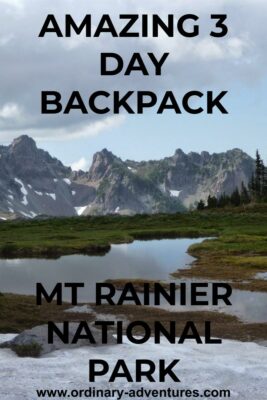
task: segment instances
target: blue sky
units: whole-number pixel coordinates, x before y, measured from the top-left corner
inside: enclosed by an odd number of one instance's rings
[[[107,148],[123,159],[147,160],[171,156],[178,147],[186,152],[206,150],[210,152],[220,152],[237,147],[254,156],[257,147],[267,163],[266,121],[267,65],[266,23],[267,5],[265,0],[217,0],[216,4],[211,0],[171,0],[167,2],[160,0],[135,0],[122,1],[52,0],[0,0],[0,144],[7,144],[20,134],[28,134],[36,140],[39,147],[44,148],[67,164],[88,168],[94,152]],[[225,90],[229,91],[224,103],[230,115],[223,115],[218,112],[213,115],[175,115],[171,110],[160,116],[151,111],[142,115],[102,116],[93,115],[82,117],[77,113],[67,116],[42,116],[40,112],[40,90],[58,90],[66,97],[74,90],[80,90],[84,96],[98,89],[113,90],[152,90],[159,94],[172,89],[178,98],[189,90],[212,91],[216,93]],[[61,24],[65,14],[69,13],[79,21],[87,14],[91,14],[95,25],[103,13],[109,13],[115,21],[120,13],[158,14],[164,18],[167,14],[182,15],[189,12],[200,16],[200,36],[193,39],[175,38],[170,40],[164,36],[157,39],[129,39],[120,40],[110,38],[90,39],[79,37],[59,39],[53,35],[40,39],[38,34],[47,14],[54,13]],[[135,50],[145,55],[149,50],[159,56],[166,52],[170,53],[161,77],[150,76],[146,77],[137,74],[127,78],[121,75],[114,77],[101,77],[99,73],[99,54],[105,51],[115,51],[127,60]],[[228,15],[229,34],[223,39],[214,39],[208,35],[210,24],[209,17],[210,13],[224,13]]]
[[[122,124],[94,137],[65,141],[64,146],[64,152],[62,156],[62,141],[40,141],[40,146],[44,147],[55,155],[64,159],[67,164],[71,164],[80,158],[85,158],[89,164],[93,153],[106,147],[114,153],[123,159],[133,159],[138,160],[157,159],[172,155],[177,148],[181,148],[186,153],[192,151],[200,152],[204,150],[211,152],[222,152],[234,148],[240,148],[253,157],[258,148],[263,158],[267,161],[267,115],[266,104],[267,82],[263,81],[262,83],[251,88],[231,86],[226,103],[229,114],[203,115],[196,116],[190,115],[176,115],[171,111],[162,115],[156,115],[150,112],[140,116],[128,115]]]

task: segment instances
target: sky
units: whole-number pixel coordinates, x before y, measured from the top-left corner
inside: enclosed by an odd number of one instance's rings
[[[157,0],[56,0],[0,0],[0,144],[7,145],[15,138],[25,133],[34,138],[39,146],[75,169],[87,169],[95,152],[107,148],[123,159],[145,160],[162,158],[173,154],[178,147],[186,152],[197,151],[221,152],[237,147],[254,156],[257,148],[267,163],[266,108],[267,78],[267,25],[265,19],[267,12],[267,0],[171,0],[167,1]],[[141,115],[98,115],[90,113],[84,116],[76,111],[68,115],[41,115],[41,94],[43,90],[55,90],[61,92],[64,99],[68,98],[73,90],[79,90],[85,99],[96,90],[119,91],[124,94],[129,90],[153,90],[160,100],[165,91],[172,89],[178,100],[189,90],[212,91],[217,94],[224,90],[229,91],[223,103],[230,114],[224,115],[219,112],[209,115],[176,114],[170,110],[158,116],[153,109]],[[109,14],[119,28],[122,23],[117,16],[128,14],[159,14],[163,19],[169,14],[174,14],[176,19],[189,12],[199,16],[200,34],[197,38],[184,38],[177,34],[173,39],[161,34],[159,38],[112,38],[108,33],[97,39],[74,35],[70,38],[59,38],[54,34],[48,34],[43,38],[38,37],[47,15],[54,14],[62,28],[65,14],[71,14],[74,20],[80,23],[86,14],[92,14],[93,30],[103,14]],[[140,52],[150,73],[149,77],[136,72],[126,77],[122,74],[107,77],[100,75],[100,52],[116,52],[123,58],[126,66],[134,52]],[[227,14],[228,36],[218,39],[208,36],[211,27],[210,14]],[[153,52],[159,59],[165,51],[171,53],[163,67],[162,76],[156,76],[147,58],[147,52]]]

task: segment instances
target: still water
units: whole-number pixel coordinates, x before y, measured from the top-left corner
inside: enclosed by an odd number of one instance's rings
[[[108,279],[141,279],[167,281],[174,281],[170,274],[178,269],[190,268],[190,264],[194,260],[186,251],[191,244],[200,242],[204,239],[177,239],[167,240],[136,241],[130,244],[113,245],[110,252],[104,256],[84,256],[80,255],[64,256],[57,260],[24,259],[12,260],[0,260],[0,293],[35,294],[35,287],[37,282],[41,282],[49,292],[57,282],[81,282],[85,283],[85,288],[80,290],[79,300],[85,302],[95,302],[95,282],[103,282]],[[226,312],[249,322],[267,322],[267,293],[262,293],[234,290],[231,298],[232,306],[228,308],[222,304],[217,307],[213,307],[214,310]],[[167,308],[172,311],[178,311],[212,309],[207,307],[178,306],[172,307],[164,303],[161,308]],[[64,300],[70,300],[66,296]]]

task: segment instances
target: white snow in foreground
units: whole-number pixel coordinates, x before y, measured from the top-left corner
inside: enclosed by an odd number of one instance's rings
[[[58,179],[54,178],[53,180],[55,183],[58,182]]]
[[[115,210],[116,215],[118,212],[119,214],[120,209],[119,205]]]
[[[177,197],[178,198],[181,192],[182,191],[174,190],[170,190],[170,193],[171,197]]]
[[[75,196],[76,195],[76,191],[72,191],[72,195]]]
[[[198,345],[193,342],[181,345],[172,345],[164,341],[159,345],[151,341],[140,346],[127,343],[120,345],[100,347],[84,347],[79,349],[58,351],[40,359],[18,358],[10,349],[0,349],[0,385],[1,400],[27,400],[36,398],[35,390],[43,388],[48,389],[88,389],[89,385],[100,389],[139,389],[141,385],[146,389],[193,389],[203,390],[208,389],[231,389],[231,399],[242,400],[263,400],[266,395],[267,365],[267,348],[253,343],[245,343],[233,341],[225,341],[220,345]],[[165,359],[167,363],[177,358],[181,360],[175,370],[181,381],[179,385],[169,380],[165,383],[127,383],[122,377],[115,382],[109,385],[107,377],[101,377],[93,384],[88,383],[88,359],[105,359],[113,368],[117,359],[124,359],[130,371],[134,373],[134,361],[139,358],[154,360]],[[11,339],[13,335],[0,335],[0,342]],[[126,395],[122,399],[129,399]]]
[[[125,324],[129,324],[130,323],[129,320],[122,315],[114,316],[116,315],[101,313],[97,313],[95,317],[95,320],[98,321],[109,321],[113,322],[124,321]]]
[[[75,207],[75,208],[77,215],[81,216],[87,208],[89,206],[83,206],[81,207]]]
[[[12,195],[8,195],[8,197],[9,199],[14,200],[14,196]]]
[[[46,195],[51,197],[55,202],[56,199],[56,194],[54,193],[45,193]]]
[[[14,209],[10,207],[8,208],[9,212],[14,213]]]
[[[77,306],[70,308],[66,310],[65,311],[65,312],[70,313],[82,313],[95,314],[94,310],[89,306],[88,305],[85,305],[81,306]]]
[[[28,192],[26,188],[21,180],[17,178],[13,179],[22,187],[20,188],[22,195],[23,193],[23,201],[22,199],[21,203],[26,206],[27,204],[28,206],[28,202],[27,198]]]
[[[71,181],[67,178],[62,179],[65,180],[63,181],[69,185],[71,185]]]
[[[8,218],[0,217],[1,220],[6,221],[7,219]]]

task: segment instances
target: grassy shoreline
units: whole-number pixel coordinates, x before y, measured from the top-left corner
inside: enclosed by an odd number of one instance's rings
[[[213,237],[213,240],[206,240],[201,243],[191,246],[188,251],[196,260],[193,264],[191,269],[177,271],[172,275],[176,278],[195,278],[230,281],[235,288],[247,290],[267,292],[267,280],[255,279],[255,274],[267,271],[267,205],[260,205],[251,207],[234,209],[197,212],[181,214],[137,215],[132,217],[112,216],[72,218],[61,218],[45,220],[23,221],[13,221],[1,223],[0,228],[0,258],[49,258],[56,259],[63,255],[80,254],[104,256],[110,249],[112,244],[129,243],[135,240],[145,240],[171,238],[186,238]]]
[[[45,324],[50,320],[56,322],[71,321],[75,322],[84,321],[91,322],[95,320],[97,314],[111,315],[122,320],[135,321],[142,320],[149,324],[152,329],[154,321],[159,321],[168,328],[169,321],[176,321],[177,325],[177,331],[182,330],[187,321],[194,321],[201,335],[204,336],[204,321],[212,321],[212,336],[224,339],[261,342],[267,339],[266,334],[266,324],[262,323],[243,323],[235,317],[221,313],[204,311],[182,312],[172,312],[157,308],[144,306],[140,307],[128,305],[120,306],[113,306],[105,305],[101,306],[89,305],[95,313],[75,313],[65,312],[67,309],[72,308],[71,304],[66,303],[59,307],[55,303],[36,306],[34,296],[30,296],[9,294],[5,294],[0,297],[0,334],[7,333],[19,333],[26,329],[30,329],[39,325]]]
[[[124,217],[116,216],[53,219],[38,221],[16,221],[0,223],[0,258],[58,258],[64,255],[74,254],[103,255],[109,251],[112,244],[129,243],[135,240],[145,240],[169,238],[214,238],[191,246],[187,251],[196,258],[191,268],[174,272],[174,278],[199,278],[203,280],[214,280],[229,281],[234,288],[267,292],[267,281],[254,278],[257,272],[267,272],[267,206],[258,206],[245,209],[206,211],[183,214]],[[213,334],[224,339],[233,339],[247,341],[266,341],[266,323],[244,324],[235,317],[215,312],[180,312],[174,313],[150,307],[118,306],[105,306],[97,307],[91,306],[96,313],[121,316],[130,320],[144,320],[150,322],[160,320],[167,324],[171,320],[176,320],[181,328],[186,321],[195,320],[201,333],[203,320],[211,320],[214,328]],[[93,321],[96,314],[64,313],[70,304],[59,306],[47,304],[41,307],[35,305],[35,297],[11,294],[0,295],[0,333],[17,333],[40,324],[45,324],[49,319],[59,323],[64,320],[75,321]],[[112,282],[120,287],[125,281]],[[142,279],[134,283],[142,287]]]

